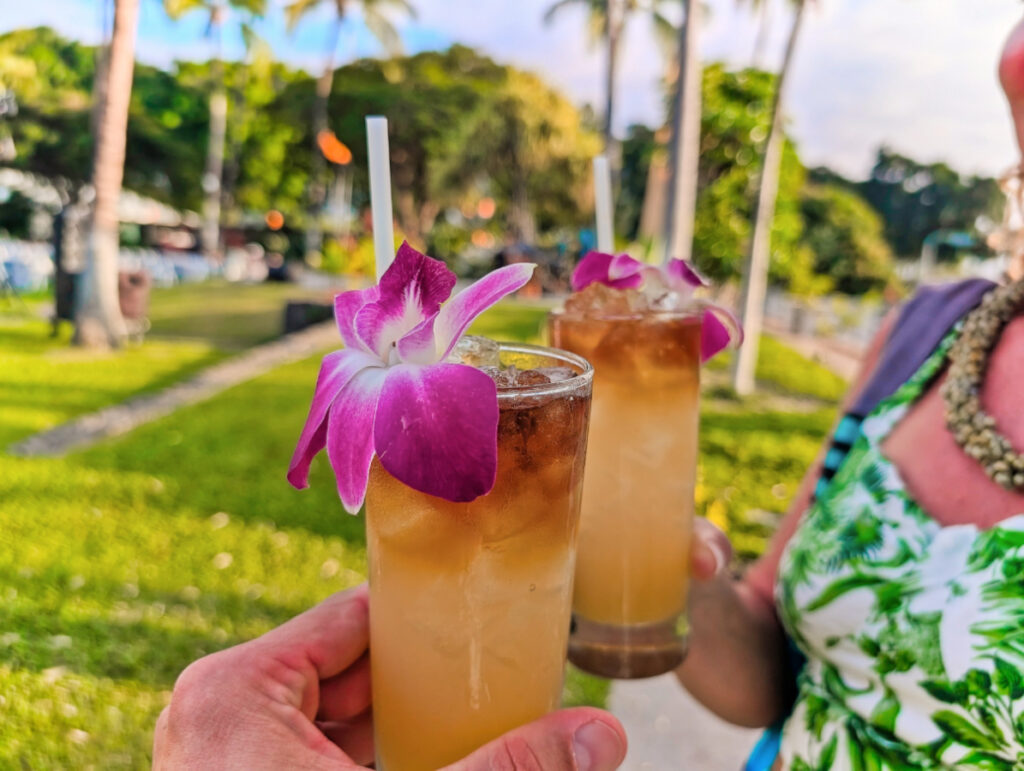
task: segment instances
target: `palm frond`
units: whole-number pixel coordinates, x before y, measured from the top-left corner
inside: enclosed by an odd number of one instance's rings
[[[408,0],[362,0],[363,7],[368,11],[375,8],[382,8],[386,7],[397,11],[413,19],[418,18],[418,13],[414,5]]]
[[[228,4],[236,10],[247,12],[253,16],[260,17],[265,15],[267,7],[267,0],[228,0]]]
[[[679,30],[678,26],[666,17],[660,11],[654,10],[651,15],[655,34],[656,41],[664,56],[669,57],[674,56],[678,48]]]
[[[395,27],[390,20],[377,11],[367,7],[364,11],[364,23],[371,33],[380,43],[388,54],[393,56],[400,55],[403,51],[402,41]]]
[[[589,5],[594,5],[590,0],[558,0],[545,11],[543,18],[544,23],[548,24],[552,23],[556,16],[564,9],[581,3]]]
[[[286,5],[284,9],[286,20],[288,30],[292,32],[302,17],[321,4],[321,0],[294,0]]]
[[[179,19],[183,16],[196,10],[212,10],[213,4],[207,0],[164,0],[163,5],[168,16],[175,20]]]

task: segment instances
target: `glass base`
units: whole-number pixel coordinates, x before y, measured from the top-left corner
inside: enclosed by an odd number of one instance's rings
[[[574,615],[569,645],[568,660],[578,668],[591,674],[610,679],[637,679],[653,677],[673,671],[684,661],[687,649],[688,624],[685,615],[681,618],[645,625],[617,626],[593,622]]]

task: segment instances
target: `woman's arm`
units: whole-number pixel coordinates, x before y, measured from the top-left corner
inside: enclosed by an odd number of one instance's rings
[[[787,663],[785,635],[776,615],[773,598],[775,579],[783,550],[810,504],[827,444],[806,475],[766,554],[737,581],[722,572],[727,564],[731,550],[725,536],[705,521],[699,521],[694,558],[694,582],[690,599],[691,633],[687,658],[677,670],[679,681],[702,704],[722,718],[738,725],[757,727],[770,725],[783,715],[792,697],[792,676]],[[890,314],[883,323],[866,355],[860,372],[842,405],[844,412],[868,382],[895,322],[895,314]]]

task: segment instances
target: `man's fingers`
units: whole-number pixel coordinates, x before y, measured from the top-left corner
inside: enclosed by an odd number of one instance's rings
[[[359,766],[368,766],[374,762],[374,742],[372,713],[369,709],[347,721],[340,721],[318,722],[318,726],[323,733]]]
[[[345,670],[362,656],[368,648],[369,637],[368,622],[368,592],[365,584],[334,595],[316,606],[250,643],[263,656],[271,657],[299,671],[311,664],[318,680],[326,680]]]
[[[705,519],[698,517],[694,523],[694,536],[691,548],[691,570],[694,577],[699,580],[707,580],[715,577],[727,569],[732,559],[732,547],[726,535],[719,529]]]
[[[527,725],[514,730],[481,748],[465,759],[447,767],[444,771],[615,771],[624,760],[627,742],[624,730],[616,719],[603,711],[591,708],[577,708],[555,712]]]
[[[158,718],[154,731],[154,735],[153,758],[154,758],[153,771],[161,771],[162,765],[160,760],[164,755],[166,750],[167,732],[167,725],[169,713],[169,707],[165,707],[161,712]]]
[[[365,654],[357,662],[343,672],[320,683],[320,702],[317,716],[318,720],[331,722],[348,720],[364,712],[370,706],[371,698],[370,669],[369,656]]]

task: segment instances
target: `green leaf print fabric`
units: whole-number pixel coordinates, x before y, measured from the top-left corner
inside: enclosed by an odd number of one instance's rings
[[[922,769],[1024,770],[1024,513],[983,532],[971,525],[941,527],[909,496],[895,466],[885,458],[879,446],[938,373],[959,330],[955,329],[908,382],[864,420],[862,433],[828,487],[806,515],[783,555],[775,595],[782,623],[809,661],[799,678],[797,703],[783,730],[781,752],[784,768],[796,771],[915,771]]]

